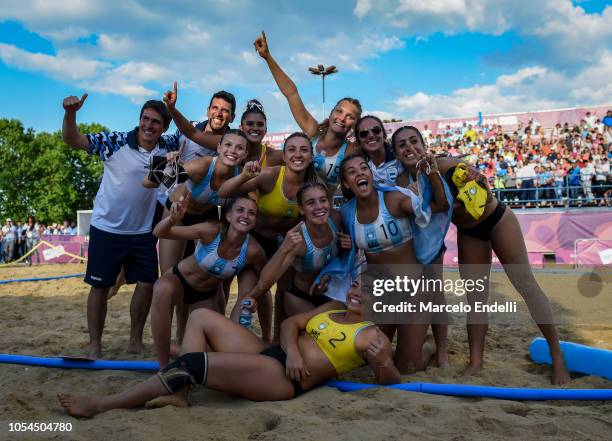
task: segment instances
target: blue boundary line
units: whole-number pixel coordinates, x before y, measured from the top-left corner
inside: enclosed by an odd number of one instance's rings
[[[22,282],[29,282],[44,281],[51,280],[64,279],[76,277],[80,277],[85,275],[85,273],[80,273],[78,274],[74,274],[59,276],[42,277],[36,278],[22,278],[18,279],[0,280],[0,285],[4,284]]]

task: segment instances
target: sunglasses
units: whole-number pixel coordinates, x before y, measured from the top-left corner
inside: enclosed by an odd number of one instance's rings
[[[245,121],[244,124],[248,127],[253,127],[255,126],[261,128],[265,126],[265,123],[262,121]]]
[[[358,132],[358,135],[360,139],[365,139],[368,135],[370,131],[375,135],[380,135],[382,132],[382,128],[379,126],[375,126],[369,129],[365,129]]]

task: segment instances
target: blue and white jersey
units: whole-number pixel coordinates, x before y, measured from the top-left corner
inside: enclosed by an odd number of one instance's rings
[[[142,186],[143,179],[148,172],[149,159],[151,155],[164,155],[168,152],[178,150],[179,146],[177,135],[162,135],[157,144],[150,152],[137,144],[137,128],[129,132],[117,132],[90,134],[86,135],[89,142],[88,152],[100,157],[104,163],[104,170],[101,184],[95,198],[91,224],[97,228],[104,231],[117,234],[139,234],[151,232],[152,226],[152,221],[156,203],[157,189],[148,189]]]
[[[365,224],[361,224],[358,220],[356,210],[354,216],[354,227],[355,241],[357,248],[371,254],[384,252],[394,248],[412,239],[412,232],[409,218],[396,218],[389,212],[385,204],[383,191],[378,191],[379,210],[377,218],[373,223]]]
[[[332,260],[338,255],[337,232],[337,228],[333,221],[329,217],[328,224],[332,232],[332,238],[331,242],[322,248],[317,248],[312,239],[305,223],[301,224],[301,230],[303,235],[306,248],[305,254],[301,257],[295,259],[293,266],[296,271],[302,273],[311,273],[316,274]]]
[[[454,200],[450,189],[444,178],[440,177],[444,189],[445,195],[448,205],[448,209],[444,212],[432,213],[430,206],[434,191],[430,180],[424,173],[418,173],[418,183],[420,191],[420,203],[413,197],[413,206],[415,209],[415,216],[410,216],[410,221],[412,226],[414,245],[414,249],[417,259],[424,264],[428,264],[432,263],[444,245],[444,239],[449,228],[452,216],[453,204]],[[412,197],[414,194],[409,190],[397,186],[398,191],[400,191],[404,194]],[[408,175],[410,184],[415,181],[410,173]]]
[[[366,154],[368,164],[372,172],[373,176],[374,185],[379,188],[384,187],[395,187],[397,184],[397,178],[404,170],[404,168],[400,161],[397,160],[391,147],[385,147],[385,155],[384,162],[377,167],[373,162]]]
[[[221,279],[228,279],[233,277],[239,273],[246,265],[248,244],[250,235],[246,236],[238,256],[231,260],[221,258],[218,254],[218,249],[221,239],[221,232],[220,230],[214,240],[208,244],[203,244],[198,240],[194,254],[195,259],[200,268],[210,276]]]
[[[212,205],[223,206],[227,199],[218,197],[218,190],[214,190],[211,188],[211,184],[214,173],[216,162],[219,157],[215,157],[210,164],[206,175],[202,181],[195,183],[190,180],[185,181],[185,186],[187,190],[192,192],[192,198],[197,202],[203,204],[208,204]],[[239,174],[239,170],[236,165],[234,168],[233,176],[237,176]]]
[[[348,143],[344,142],[336,154],[332,156],[328,156],[316,151],[316,144],[319,139],[313,139],[314,151],[313,164],[317,173],[324,181],[329,188],[334,188],[340,183],[340,165],[345,155]]]
[[[389,162],[384,162],[378,167],[369,159],[368,164],[372,172],[374,184],[377,187],[393,187],[397,185],[397,178],[403,171],[403,165],[395,159],[394,159]]]

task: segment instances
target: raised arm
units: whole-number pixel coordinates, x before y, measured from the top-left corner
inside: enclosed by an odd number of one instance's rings
[[[247,264],[252,266],[258,276],[260,276],[268,262],[268,260],[262,247],[252,235],[249,240],[249,247],[247,253]]]
[[[429,172],[427,175],[433,189],[433,198],[430,204],[432,213],[443,212],[448,210],[449,206],[441,176],[439,172],[436,158],[430,155],[429,155],[424,158],[425,168],[424,172]]]
[[[207,156],[205,157],[199,157],[194,159],[190,161],[185,162],[182,164],[185,171],[190,180],[195,183],[198,183],[204,179],[209,170],[210,165],[212,162],[212,157]]]
[[[411,197],[404,194],[398,191],[393,191],[391,192],[385,192],[382,197],[386,198],[384,202],[393,216],[400,218],[408,217],[414,213],[414,210]]]
[[[301,229],[299,224],[288,232],[283,242],[267,264],[263,268],[260,274],[260,277],[256,285],[249,295],[256,300],[260,296],[267,292],[280,278],[292,264],[295,258],[305,253],[304,239],[300,230]]]
[[[240,194],[244,194],[260,189],[261,179],[265,180],[270,168],[266,168],[266,173],[260,173],[261,167],[258,161],[250,161],[245,164],[240,174],[224,182],[220,187],[218,193],[220,197],[225,198]]]
[[[291,111],[295,120],[302,130],[311,138],[317,134],[319,126],[316,120],[308,111],[304,105],[295,84],[276,62],[270,53],[265,34],[262,30],[261,36],[256,39],[254,43],[255,48],[259,55],[266,61],[275,81],[281,92],[287,100]]]
[[[176,103],[178,96],[178,90],[177,83],[175,80],[173,87],[173,91],[166,91],[163,96],[163,100],[177,127],[185,136],[194,142],[204,147],[214,150],[216,150],[218,145],[221,140],[222,136],[204,132],[197,130],[191,123],[176,107]]]
[[[160,221],[153,230],[153,233],[156,237],[164,239],[183,240],[201,239],[206,240],[211,239],[218,233],[219,225],[215,223],[200,223],[188,226],[176,226],[186,213],[187,207],[191,199],[191,193],[188,192],[185,196],[183,196],[176,202],[172,204],[170,211],[170,215]]]
[[[74,96],[69,96],[63,100],[63,107],[65,111],[62,128],[62,138],[65,143],[74,148],[88,151],[89,143],[87,137],[79,132],[76,120],[76,113],[82,106],[87,98],[88,94],[83,94],[81,98]]]

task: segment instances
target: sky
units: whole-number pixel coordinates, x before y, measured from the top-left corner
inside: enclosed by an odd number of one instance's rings
[[[322,119],[321,78],[309,74],[306,68],[320,64],[337,66],[340,72],[326,79],[327,111],[341,97],[350,96],[361,100],[365,114],[411,120],[548,109],[577,106],[612,104],[612,2],[596,0],[310,0],[306,1],[202,0],[149,1],[127,0],[0,0],[0,118],[16,118],[37,131],[54,131],[60,129],[63,113],[61,102],[64,96],[90,94],[78,117],[79,122],[98,122],[114,130],[128,130],[136,126],[141,105],[148,99],[159,99],[175,80],[180,84],[177,106],[190,120],[203,119],[211,94],[225,88],[237,97],[237,123],[248,99],[257,98],[263,103],[268,117],[268,132],[297,129],[284,98],[279,92],[266,65],[253,49],[253,40],[265,29],[271,53],[296,83],[305,105],[317,119]]]

